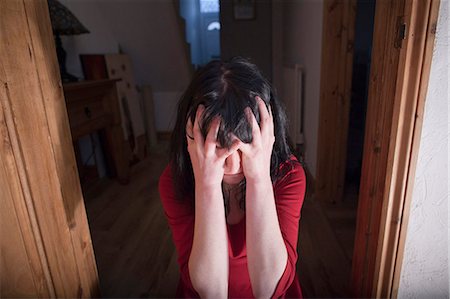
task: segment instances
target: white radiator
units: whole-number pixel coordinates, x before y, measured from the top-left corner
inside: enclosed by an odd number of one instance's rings
[[[281,92],[282,99],[285,104],[286,112],[289,122],[289,134],[295,147],[297,145],[302,145],[304,141],[303,134],[303,92],[302,67],[297,64],[290,66],[283,66],[282,94]]]

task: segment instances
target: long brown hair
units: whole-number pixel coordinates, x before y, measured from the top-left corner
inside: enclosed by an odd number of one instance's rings
[[[261,123],[257,103],[255,97],[259,96],[272,111],[274,118],[274,126],[275,142],[273,148],[271,160],[271,177],[273,182],[280,176],[279,165],[288,160],[291,154],[287,132],[287,119],[283,107],[276,97],[269,81],[265,79],[257,67],[245,59],[238,57],[228,62],[220,61],[212,61],[196,72],[189,86],[180,99],[178,106],[177,119],[171,139],[171,164],[174,186],[178,198],[194,197],[194,177],[189,154],[187,150],[186,131],[186,124],[189,117],[194,122],[197,109],[200,104],[204,105],[205,109],[200,126],[200,130],[205,138],[211,123],[215,116],[219,115],[222,119],[217,138],[220,146],[230,148],[232,141],[230,133],[232,133],[245,143],[252,142],[252,132],[251,125],[245,116],[244,109],[249,106],[255,115],[258,123]]]

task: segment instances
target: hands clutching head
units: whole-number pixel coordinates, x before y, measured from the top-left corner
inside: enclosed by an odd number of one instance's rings
[[[251,124],[253,139],[251,143],[245,143],[235,136],[232,137],[233,139],[232,145],[228,148],[221,148],[217,140],[217,137],[220,126],[221,118],[218,116],[213,119],[205,139],[200,131],[200,124],[205,108],[203,105],[199,105],[196,114],[194,125],[189,117],[186,126],[186,132],[187,146],[193,168],[196,184],[200,184],[204,187],[221,185],[224,175],[224,171],[227,158],[239,151],[241,152],[242,171],[247,181],[257,181],[270,175],[270,167],[272,151],[275,140],[274,133],[274,123],[271,108],[267,109],[263,100],[258,95],[256,99],[260,115],[260,124],[259,126],[255,116],[250,107],[245,108],[245,114],[249,123]]]

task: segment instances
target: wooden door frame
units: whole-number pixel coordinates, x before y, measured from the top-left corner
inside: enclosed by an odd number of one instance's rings
[[[87,298],[99,296],[99,284],[95,260],[86,213],[77,170],[68,119],[54,43],[47,0],[15,0],[11,1],[0,1],[0,94],[0,197],[1,205],[9,208],[0,211],[4,215],[11,215],[12,223],[4,223],[10,228],[14,228],[16,243],[9,235],[1,238],[1,261],[6,270],[1,277],[0,295],[8,297],[66,297]]]
[[[1,128],[5,143],[0,161],[10,176],[1,178],[17,188],[8,193],[14,201],[15,213],[30,219],[19,219],[26,249],[38,248],[38,255],[30,253],[32,268],[43,267],[44,277],[35,277],[44,282],[39,294],[63,297],[94,296],[98,295],[98,281],[90,236],[71,143],[70,132],[56,59],[52,37],[46,1],[2,1],[2,53],[7,53],[7,63],[0,64],[1,92]],[[359,297],[395,297],[398,290],[416,164],[439,5],[439,0],[377,1],[367,121],[357,227],[352,274],[352,292]],[[18,22],[24,26],[23,40],[3,43],[3,38],[13,33],[5,29],[18,28]],[[350,35],[339,43],[345,66],[350,60],[346,53]],[[408,36],[405,40],[396,42],[399,25],[405,22]],[[348,67],[341,78],[343,82],[341,96],[348,91]],[[48,186],[33,182],[40,174],[46,174]],[[37,149],[41,150],[40,160],[35,158]],[[44,127],[35,127],[37,118]],[[24,93],[20,86],[32,87]],[[319,143],[319,153],[327,148]],[[47,216],[50,211],[56,212],[53,218]],[[36,136],[46,136],[37,143]],[[324,8],[334,2],[326,0]],[[322,81],[327,72],[322,72]],[[322,121],[320,132],[324,132]]]
[[[319,120],[316,175],[314,185],[314,195],[316,199],[332,202],[339,202],[343,198],[348,127],[350,108],[353,55],[353,48],[355,29],[356,6],[357,0],[325,0],[323,7],[323,19],[322,42]]]
[[[395,1],[377,1],[375,16],[369,91],[363,158],[357,217],[354,253],[352,263],[351,288],[352,295],[359,297],[396,297],[398,292],[401,269],[421,131],[426,93],[427,89],[439,8],[439,0],[397,0]],[[340,1],[325,0],[323,37],[320,118],[317,178],[318,198],[335,195],[340,199],[344,172],[341,165],[345,165],[346,132],[329,136],[329,131],[336,131],[339,119],[344,120],[343,127],[347,128],[348,115],[333,115],[333,113],[348,113],[346,106],[349,100],[347,79],[352,77],[349,68],[330,69],[327,64],[331,57],[347,57],[343,44],[352,42],[351,29],[337,37],[328,33],[333,32],[333,20],[327,17],[332,8],[350,10],[350,6],[339,6]],[[352,24],[351,13],[340,13],[347,21],[341,19],[341,24]],[[334,101],[334,110],[327,107]],[[401,33],[405,31],[405,38],[401,38]],[[342,160],[332,162],[333,157]],[[331,148],[336,153],[329,153]],[[339,49],[338,55],[335,49]]]

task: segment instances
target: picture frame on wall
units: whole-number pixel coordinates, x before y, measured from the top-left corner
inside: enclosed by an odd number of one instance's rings
[[[251,20],[255,19],[255,1],[257,0],[233,0],[233,11],[234,19],[237,20]]]

